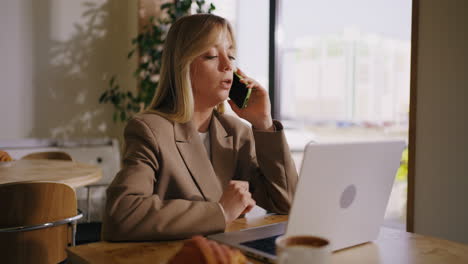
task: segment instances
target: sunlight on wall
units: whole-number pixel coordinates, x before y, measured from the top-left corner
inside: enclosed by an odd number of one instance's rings
[[[2,45],[0,56],[12,59],[0,62],[1,68],[10,73],[3,78],[2,93],[8,95],[0,100],[0,109],[4,112],[10,110],[10,116],[0,116],[0,122],[9,128],[3,129],[0,138],[7,139],[30,137],[78,138],[87,137],[119,137],[122,133],[122,125],[115,125],[112,120],[113,108],[109,105],[98,104],[99,95],[107,87],[110,76],[116,74],[120,84],[128,89],[136,89],[136,81],[131,74],[137,65],[134,59],[128,60],[126,56],[131,47],[131,40],[137,33],[137,1],[84,0],[76,1],[46,0],[42,1],[1,1],[0,8],[2,12],[1,24],[2,34],[7,31],[10,37],[4,42],[2,37]]]

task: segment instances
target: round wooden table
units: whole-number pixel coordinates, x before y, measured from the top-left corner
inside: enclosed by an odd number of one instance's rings
[[[73,188],[84,186],[98,181],[102,176],[102,170],[97,166],[71,161],[52,160],[17,160],[9,162],[0,162],[0,184],[31,181],[45,181],[65,183]]]

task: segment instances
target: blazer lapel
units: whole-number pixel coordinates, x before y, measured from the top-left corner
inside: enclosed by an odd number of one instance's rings
[[[222,124],[219,119],[218,113],[215,111],[210,125],[211,158],[212,165],[217,176],[219,180],[222,184],[223,189],[228,185],[229,181],[233,178],[235,171],[236,162],[233,149],[233,136],[225,128]]]
[[[222,194],[223,190],[220,182],[217,178],[207,155],[203,144],[191,121],[183,124],[177,123],[174,124],[174,133],[177,147],[185,163],[200,191],[207,201],[218,201]]]

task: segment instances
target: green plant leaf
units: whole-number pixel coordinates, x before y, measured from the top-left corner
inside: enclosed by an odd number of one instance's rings
[[[103,103],[107,101],[106,98],[107,100],[107,94],[108,92],[106,91],[102,94],[101,95],[99,99],[99,103]]]
[[[217,8],[212,4],[214,3],[211,3],[209,9],[208,8],[208,13],[212,13],[212,11],[213,11]]]

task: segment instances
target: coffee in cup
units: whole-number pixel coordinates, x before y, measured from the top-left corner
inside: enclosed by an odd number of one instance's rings
[[[277,238],[275,242],[276,246],[277,264],[307,263],[326,264],[330,263],[331,253],[331,247],[330,243],[327,239],[315,236],[302,235],[289,236],[285,235]]]

